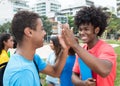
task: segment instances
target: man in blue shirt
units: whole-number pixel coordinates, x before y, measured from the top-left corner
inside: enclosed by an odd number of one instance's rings
[[[12,55],[9,61],[5,70],[4,75],[3,82],[4,86],[40,86],[40,82],[38,72],[37,74],[37,69],[33,61],[33,59],[35,60],[37,65],[40,72],[56,77],[59,77],[62,70],[65,64],[66,59],[68,51],[68,48],[64,42],[61,36],[58,36],[60,43],[62,47],[62,51],[59,53],[61,53],[58,60],[57,60],[55,65],[53,66],[50,65],[45,63],[39,56],[35,54],[35,50],[38,48],[43,46],[44,36],[46,35],[46,31],[45,33],[42,22],[40,17],[38,14],[28,11],[19,11],[19,12],[15,14],[13,19],[12,21],[12,25],[11,30],[17,42],[17,45],[16,54]]]

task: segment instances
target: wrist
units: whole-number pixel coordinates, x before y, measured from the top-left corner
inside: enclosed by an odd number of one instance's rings
[[[68,48],[65,48],[63,49],[62,50],[63,53],[68,53]]]
[[[77,43],[73,44],[73,46],[70,46],[74,49],[77,49],[79,47],[77,46],[81,46]]]

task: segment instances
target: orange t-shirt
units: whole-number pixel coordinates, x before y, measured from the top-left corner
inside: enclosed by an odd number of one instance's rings
[[[114,81],[116,77],[116,55],[113,48],[109,45],[103,41],[101,40],[98,41],[98,42],[92,49],[88,50],[88,52],[100,59],[110,60],[109,61],[113,63],[112,69],[109,75],[105,78],[103,78],[94,72],[92,70],[92,75],[94,79],[95,77],[96,81],[96,86],[114,86]],[[78,61],[78,57],[77,57],[73,68],[73,72],[80,73],[80,70]],[[86,46],[85,44],[84,49],[87,49],[87,45]]]

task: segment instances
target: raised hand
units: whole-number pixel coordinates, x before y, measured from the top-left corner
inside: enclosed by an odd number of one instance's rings
[[[58,37],[60,44],[61,45],[63,49],[69,49],[69,47],[65,42],[62,36],[60,35],[58,35]]]
[[[75,45],[73,44],[78,44],[75,39],[75,37],[72,30],[70,28],[68,24],[63,24],[62,27],[62,36],[64,39],[66,44],[70,46],[71,47]]]

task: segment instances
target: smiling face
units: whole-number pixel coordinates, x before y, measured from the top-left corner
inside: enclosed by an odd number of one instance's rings
[[[90,24],[83,24],[79,26],[79,32],[81,39],[83,42],[84,43],[88,43],[86,44],[93,43],[98,39],[97,36],[98,30],[96,34],[96,29],[94,29],[94,26]]]

